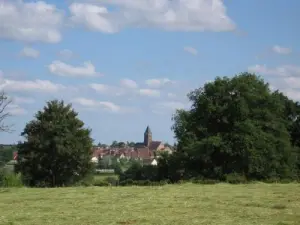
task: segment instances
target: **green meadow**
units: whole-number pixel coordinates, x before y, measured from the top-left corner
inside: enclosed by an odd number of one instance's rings
[[[253,225],[257,224],[270,225],[300,225],[300,184],[295,183],[289,184],[269,184],[259,183],[240,185],[220,184],[210,185],[192,184],[182,184],[147,187],[136,186],[126,187],[84,187],[62,188],[14,188],[0,189],[0,225],[48,225],[90,225],[94,224],[113,225],[121,224],[152,225],[183,225],[195,224],[216,225]]]

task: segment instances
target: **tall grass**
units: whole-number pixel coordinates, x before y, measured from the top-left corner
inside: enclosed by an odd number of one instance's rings
[[[0,187],[23,187],[23,184],[21,174],[17,174],[13,172],[9,172],[3,169],[0,169]]]

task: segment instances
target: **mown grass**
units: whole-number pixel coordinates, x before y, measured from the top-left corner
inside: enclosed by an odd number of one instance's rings
[[[239,185],[222,184],[210,185],[190,184],[172,185],[149,187],[85,187],[46,189],[23,188],[0,189],[0,224],[15,225],[19,224],[26,225],[79,225],[106,224],[115,225],[119,224],[156,225],[173,224],[171,225],[192,224],[219,225],[248,225],[252,224],[275,225],[300,225],[300,184],[266,184],[259,183],[255,184]]]

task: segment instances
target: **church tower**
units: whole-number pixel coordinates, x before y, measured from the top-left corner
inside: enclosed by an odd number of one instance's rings
[[[152,141],[152,133],[148,125],[147,127],[144,134],[144,145],[148,147],[149,147]]]

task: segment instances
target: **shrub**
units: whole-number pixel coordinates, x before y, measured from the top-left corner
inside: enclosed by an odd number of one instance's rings
[[[226,182],[230,183],[231,184],[237,184],[246,183],[247,181],[246,177],[243,175],[241,175],[237,173],[233,173],[225,175]]]
[[[93,175],[91,174],[89,175],[88,175],[81,180],[74,185],[76,186],[90,186],[94,185],[95,180]]]
[[[198,184],[216,184],[220,182],[218,180],[208,179],[199,179],[195,178],[191,180],[193,182],[191,183]]]
[[[113,186],[117,186],[119,182],[119,181],[116,177],[112,176],[108,176],[110,177],[107,177],[103,180]]]
[[[111,186],[111,185],[108,181],[104,180],[97,180],[94,182],[94,186],[101,186],[99,187],[104,186]]]
[[[119,183],[121,186],[130,186],[134,184],[134,181],[131,179],[126,179],[128,180],[124,180]]]
[[[12,173],[5,173],[4,171],[0,171],[0,186],[3,187],[23,187],[23,185],[21,175],[19,172],[18,174]]]
[[[160,185],[166,185],[170,183],[170,180],[163,180],[159,181]]]

